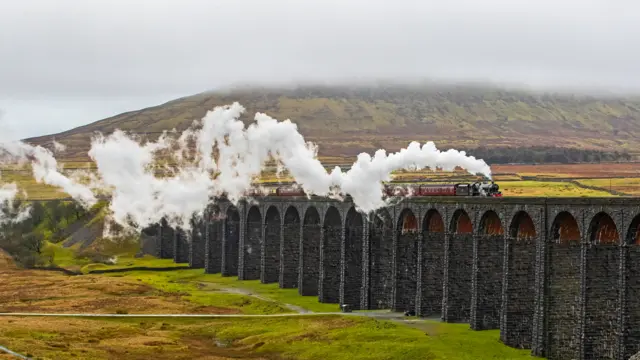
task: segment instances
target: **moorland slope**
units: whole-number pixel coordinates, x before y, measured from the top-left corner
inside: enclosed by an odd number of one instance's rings
[[[249,124],[256,112],[263,112],[281,120],[292,119],[306,139],[320,144],[319,155],[324,156],[351,157],[362,151],[372,152],[380,148],[396,151],[412,140],[424,141],[433,140],[440,147],[503,149],[507,147],[555,147],[640,153],[640,99],[534,93],[523,91],[471,86],[394,86],[340,86],[310,86],[284,89],[272,88],[247,88],[230,91],[203,93],[174,100],[161,105],[121,114],[60,133],[27,139],[29,143],[51,146],[53,138],[69,147],[66,158],[85,158],[90,145],[91,136],[97,131],[107,134],[117,128],[155,138],[161,131],[173,129],[183,130],[216,106],[238,101],[247,109],[242,119]]]

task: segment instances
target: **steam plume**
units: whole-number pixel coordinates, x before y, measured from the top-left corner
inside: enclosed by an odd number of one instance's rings
[[[449,171],[459,166],[470,172],[491,176],[490,168],[485,162],[452,149],[441,153],[431,141],[423,145],[413,141],[406,149],[387,155],[384,150],[378,150],[373,157],[366,153],[360,154],[350,170],[344,172],[337,166],[329,174],[317,158],[317,148],[314,144],[306,142],[291,120],[278,121],[262,113],[255,114],[255,122],[246,128],[239,118],[245,109],[237,102],[231,105],[214,108],[176,141],[172,141],[164,135],[158,141],[141,144],[120,130],[106,137],[101,135],[93,139],[89,155],[96,162],[99,175],[106,186],[112,189],[111,210],[116,221],[123,224],[132,222],[141,228],[160,221],[165,216],[172,224],[189,228],[189,220],[193,214],[200,215],[212,198],[224,194],[233,202],[237,202],[252,185],[252,180],[259,175],[266,161],[272,157],[287,168],[297,183],[309,194],[339,198],[350,193],[357,208],[365,213],[387,205],[382,193],[382,181],[388,181],[393,170],[404,169],[442,168]],[[161,178],[155,176],[152,165],[160,150],[170,150],[177,143],[179,150],[172,155],[180,163],[172,176]],[[196,141],[193,161],[189,162],[185,156],[188,140]],[[214,147],[218,153],[214,157]]]
[[[224,195],[235,204],[251,188],[254,178],[260,175],[266,161],[273,158],[286,169],[306,193],[341,199],[347,194],[351,195],[357,210],[369,212],[387,205],[382,192],[382,182],[390,180],[392,171],[400,169],[442,168],[449,171],[459,166],[472,173],[481,173],[490,178],[491,170],[485,162],[455,150],[439,151],[432,141],[422,145],[413,141],[406,148],[390,155],[380,149],[372,156],[363,152],[347,172],[337,167],[328,173],[317,158],[317,146],[305,140],[291,120],[279,121],[263,113],[255,113],[255,122],[247,127],[238,119],[245,110],[238,102],[213,109],[175,140],[164,134],[156,141],[143,143],[119,130],[108,136],[100,135],[93,138],[89,155],[97,164],[97,177],[90,176],[91,185],[83,185],[79,179],[81,175],[68,177],[58,172],[58,165],[50,150],[20,142],[0,142],[0,164],[8,160],[31,163],[34,177],[37,181],[60,187],[85,207],[93,206],[97,200],[92,190],[99,186],[111,194],[110,217],[125,228],[140,230],[165,218],[172,225],[190,229],[192,215],[200,216],[212,199]],[[15,198],[18,190],[14,183],[0,187],[0,204]],[[168,160],[178,163],[176,168],[164,167],[169,176],[157,177],[158,160]],[[64,150],[61,146],[54,142],[55,150]]]
[[[61,188],[84,206],[89,207],[95,204],[97,200],[89,187],[81,184],[76,181],[69,178],[59,172],[57,162],[52,153],[47,149],[40,146],[32,146],[23,142],[17,141],[0,143],[0,164],[14,163],[23,164],[30,162],[32,166],[32,170],[34,178],[38,182],[56,186]]]
[[[3,184],[0,188],[0,225],[4,224],[5,222],[9,220],[9,215],[5,214],[5,210],[11,210],[12,205],[13,201],[16,196],[18,192],[18,188],[17,188],[16,184],[13,183],[9,184]]]

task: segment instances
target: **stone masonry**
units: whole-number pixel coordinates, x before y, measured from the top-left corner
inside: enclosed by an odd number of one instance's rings
[[[191,241],[189,243],[189,252],[188,256],[189,262],[189,266],[192,268],[204,268],[205,264],[205,249],[206,245],[204,235],[204,225],[202,221],[197,220],[192,221],[191,237]]]
[[[374,309],[411,310],[420,316],[439,316],[445,322],[466,322],[473,330],[500,329],[500,341],[509,346],[531,349],[532,354],[550,359],[627,359],[640,351],[640,213],[640,200],[635,198],[489,198],[455,197],[409,198],[367,216],[356,211],[348,197],[344,202],[318,197],[274,197],[259,198],[257,204],[218,202],[220,217],[206,218],[201,239],[173,229],[165,222],[158,227],[155,250],[152,242],[145,241],[145,251],[196,266],[202,261],[207,272],[220,272],[224,275],[279,283],[282,288],[297,287],[301,296],[317,296],[320,302],[349,305],[355,309]]]
[[[179,228],[174,232],[173,243],[174,252],[173,250],[174,262],[179,263],[189,263],[189,246],[190,240],[186,232],[183,229]]]
[[[295,207],[289,207],[285,213],[284,222],[282,226],[282,236],[280,245],[278,250],[280,254],[280,259],[283,259],[280,263],[279,276],[278,280],[280,288],[297,288],[300,273],[299,269],[301,260],[300,255],[302,229],[299,214]]]

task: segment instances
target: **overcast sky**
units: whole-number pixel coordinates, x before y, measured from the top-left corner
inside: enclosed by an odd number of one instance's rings
[[[64,130],[122,112],[150,106],[182,96],[237,83],[265,83],[310,80],[437,78],[483,80],[525,84],[536,87],[591,87],[609,90],[640,91],[640,2],[628,0],[414,0],[174,0],[0,0],[0,131],[11,131],[13,137],[35,136]]]

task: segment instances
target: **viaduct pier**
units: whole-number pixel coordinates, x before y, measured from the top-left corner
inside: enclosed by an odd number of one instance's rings
[[[189,235],[164,223],[147,230],[152,243],[143,244],[145,251],[215,273],[246,280],[257,279],[264,283],[279,283],[281,288],[297,288],[301,296],[317,296],[320,302],[347,305],[354,309],[390,309],[394,311],[413,311],[419,316],[439,317],[446,322],[469,323],[473,330],[500,329],[500,340],[508,346],[531,349],[533,355],[555,359],[627,359],[640,349],[640,199],[632,198],[419,197],[403,199],[370,215],[357,212],[349,198],[343,202],[319,197],[288,197],[266,196],[237,203],[219,202],[208,209],[202,222],[197,223]]]

